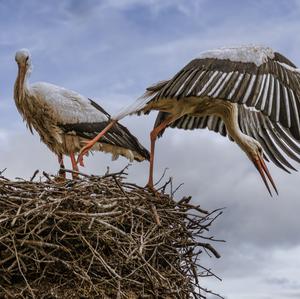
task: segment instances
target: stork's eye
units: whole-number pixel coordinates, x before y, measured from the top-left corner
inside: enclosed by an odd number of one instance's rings
[[[29,60],[29,56],[27,56],[25,60],[27,62]]]

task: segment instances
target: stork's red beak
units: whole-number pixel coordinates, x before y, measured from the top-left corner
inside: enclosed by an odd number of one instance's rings
[[[252,160],[255,166],[259,172],[271,196],[273,196],[272,195],[267,179],[268,178],[276,193],[278,196],[278,191],[271,175],[262,157],[258,156],[257,156],[252,159]]]

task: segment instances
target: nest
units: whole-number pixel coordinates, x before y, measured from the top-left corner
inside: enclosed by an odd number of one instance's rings
[[[48,179],[26,181],[22,180],[12,181],[0,176],[0,298],[182,298],[204,298],[208,291],[202,285],[202,277],[215,276],[210,270],[200,265],[200,256],[203,251],[218,258],[220,256],[211,244],[212,238],[206,236],[206,232],[221,211],[208,212],[190,203],[190,197],[183,198],[177,202],[170,195],[162,194],[155,196],[146,189],[124,181],[126,174],[124,170],[118,173],[110,174],[100,177],[86,175],[81,179],[58,182],[44,174]]]

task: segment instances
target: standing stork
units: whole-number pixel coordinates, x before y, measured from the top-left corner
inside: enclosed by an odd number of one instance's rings
[[[109,123],[110,119],[110,115],[101,107],[95,102],[73,91],[51,84],[43,82],[39,82],[29,85],[27,80],[31,70],[31,57],[28,50],[22,49],[16,53],[15,58],[18,65],[18,74],[14,88],[14,97],[17,108],[32,133],[34,128],[38,133],[42,141],[57,155],[60,166],[60,175],[65,177],[63,155],[69,155],[71,159],[73,171],[78,171],[75,155],[81,148]],[[118,123],[102,140],[94,145],[92,149],[100,151],[112,153],[113,160],[117,158],[121,155],[129,159],[138,161],[149,160],[149,153],[125,127]]]
[[[205,52],[198,58],[194,59],[169,80],[160,82],[153,86],[148,88],[145,95],[115,117],[113,121],[109,124],[108,129],[118,120],[128,114],[139,113],[148,113],[152,110],[159,111],[151,136],[150,170],[148,186],[153,188],[153,169],[155,142],[158,136],[162,135],[165,127],[181,128],[191,130],[198,128],[208,128],[225,136],[228,135],[231,140],[235,141],[253,163],[259,172],[270,194],[271,192],[267,178],[278,194],[275,184],[264,161],[270,159],[279,167],[288,172],[288,168],[295,170],[286,158],[285,155],[300,163],[300,144],[300,72],[292,62],[281,54],[268,47],[256,46],[241,46],[243,47],[223,48]],[[106,132],[107,127],[92,141],[83,148],[79,157],[79,161],[93,144],[97,140]]]

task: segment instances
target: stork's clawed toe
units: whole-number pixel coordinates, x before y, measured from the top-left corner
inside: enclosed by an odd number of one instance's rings
[[[58,183],[66,181],[66,172],[62,170],[59,170],[58,175],[57,174],[54,178],[54,181]]]
[[[160,198],[160,194],[158,190],[152,185],[154,184],[151,184],[147,183],[145,187],[147,189],[152,193],[153,193],[154,196]]]

